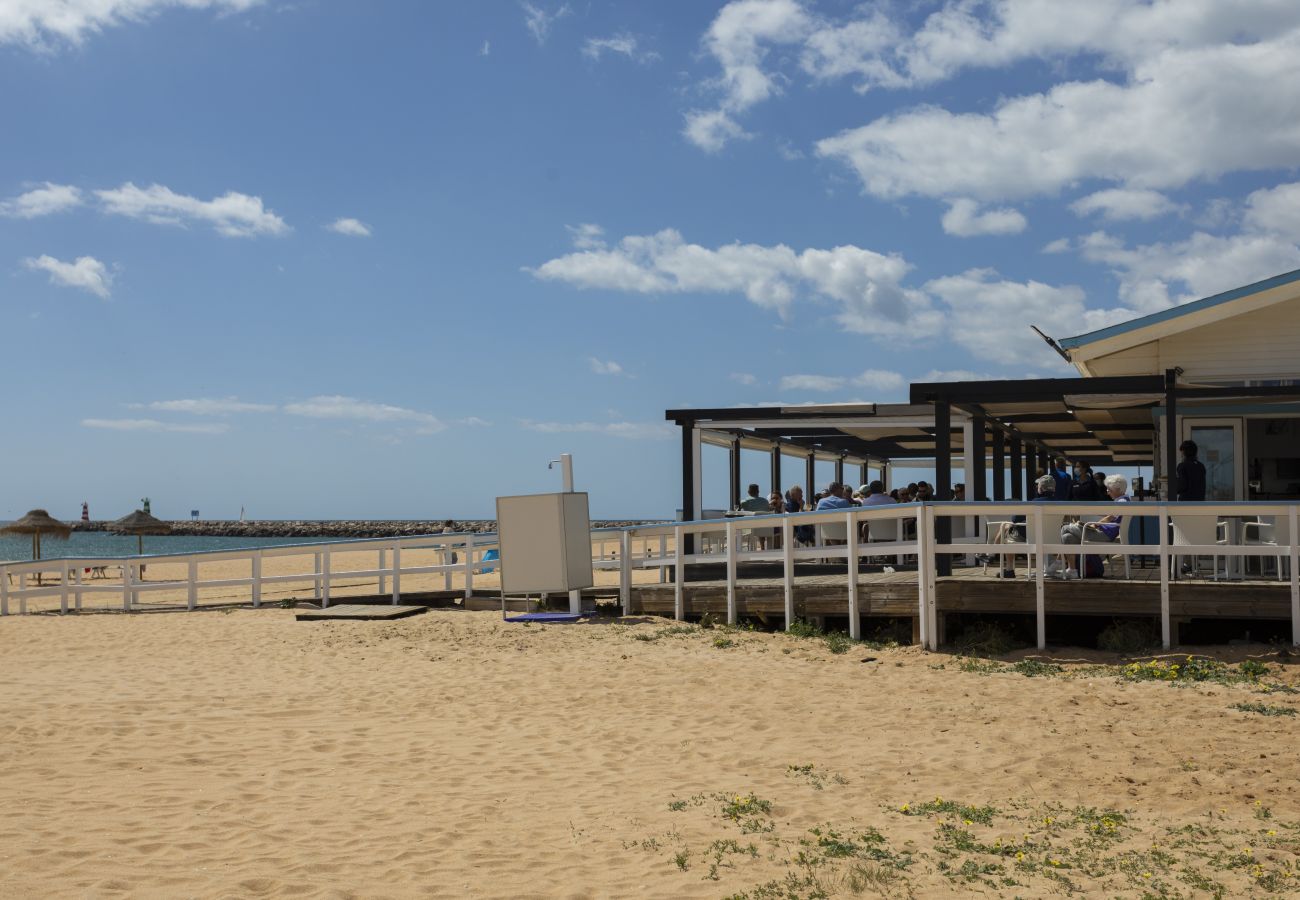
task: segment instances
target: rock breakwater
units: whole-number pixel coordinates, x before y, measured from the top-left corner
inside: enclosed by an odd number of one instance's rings
[[[371,538],[417,536],[440,533],[446,530],[459,533],[491,533],[496,531],[496,520],[444,520],[421,521],[401,520],[270,520],[248,521],[220,520],[179,520],[170,522],[172,535],[191,536],[296,538],[309,537],[332,538]],[[660,520],[606,520],[592,522],[593,527],[624,527],[655,522]],[[108,531],[113,523],[106,521],[74,522],[74,531]]]

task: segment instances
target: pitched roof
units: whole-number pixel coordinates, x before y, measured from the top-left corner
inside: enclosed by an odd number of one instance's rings
[[[1300,281],[1300,269],[1244,286],[1081,335],[1058,340],[1060,347],[1068,351],[1170,322],[1170,327],[1161,330],[1163,334],[1175,333],[1204,323],[1187,317],[1260,294],[1266,291]],[[1223,314],[1215,318],[1225,318],[1233,313],[1222,309]]]

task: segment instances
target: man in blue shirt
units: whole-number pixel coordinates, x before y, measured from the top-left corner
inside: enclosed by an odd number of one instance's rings
[[[1072,487],[1073,483],[1067,462],[1064,457],[1057,457],[1054,462],[1054,466],[1051,474],[1055,482],[1055,499],[1059,501],[1067,501],[1071,499]]]
[[[828,487],[828,494],[817,503],[816,510],[819,511],[849,508],[854,504],[843,497],[844,487],[840,482],[831,482]]]

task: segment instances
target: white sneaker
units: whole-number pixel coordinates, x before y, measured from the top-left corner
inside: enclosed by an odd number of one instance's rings
[[[1078,580],[1080,577],[1078,571],[1072,568],[1067,568],[1064,572],[1062,576],[1065,580]]]
[[[1058,561],[1045,566],[1044,573],[1047,577],[1061,577],[1063,572],[1063,565]]]

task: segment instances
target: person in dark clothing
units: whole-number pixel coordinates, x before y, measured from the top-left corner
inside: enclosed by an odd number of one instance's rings
[[[1073,501],[1085,502],[1100,501],[1107,498],[1102,496],[1101,490],[1095,481],[1090,464],[1083,462],[1077,462],[1075,466],[1075,479],[1072,486],[1071,497]]]
[[[1204,501],[1206,497],[1206,469],[1197,457],[1199,448],[1194,441],[1186,440],[1179,446],[1184,458],[1176,468],[1176,501]]]
[[[1064,457],[1059,457],[1055,460],[1051,473],[1055,482],[1054,496],[1057,501],[1066,501],[1071,499],[1072,489],[1072,481],[1067,461]]]

